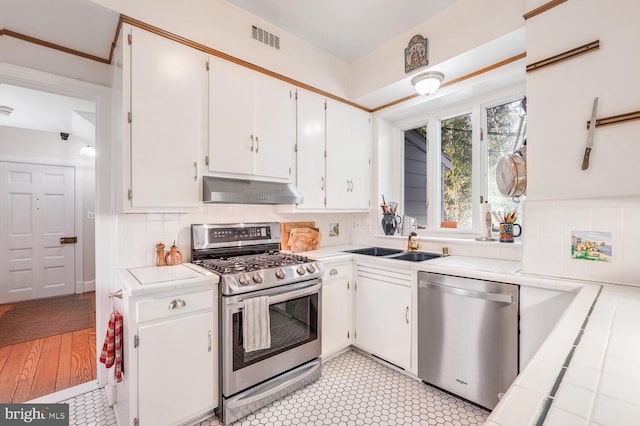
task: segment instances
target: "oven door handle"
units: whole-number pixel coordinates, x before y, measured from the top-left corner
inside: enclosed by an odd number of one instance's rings
[[[321,282],[313,285],[294,290],[288,290],[280,291],[272,295],[270,294],[261,294],[269,296],[269,304],[276,304],[285,301],[313,294],[319,292],[322,286]],[[226,308],[244,308],[244,300],[260,296],[255,292],[232,297],[226,304]]]

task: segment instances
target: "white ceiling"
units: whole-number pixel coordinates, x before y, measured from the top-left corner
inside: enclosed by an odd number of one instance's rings
[[[350,63],[424,21],[458,1],[457,0],[280,0],[227,0],[227,1],[304,40],[329,53]]]
[[[119,13],[95,4],[87,0],[0,0],[0,27],[99,57],[108,60],[119,18]]]
[[[92,146],[94,138],[90,128],[95,126],[95,106],[93,102],[73,98],[69,97],[6,84],[0,84],[0,105],[9,106],[15,110],[8,116],[0,116],[0,125],[57,133],[63,132],[71,135],[70,140],[77,139]],[[85,130],[88,126],[89,131]]]

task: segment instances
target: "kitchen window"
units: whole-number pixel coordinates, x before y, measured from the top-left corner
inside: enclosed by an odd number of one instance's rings
[[[427,116],[409,123],[403,132],[404,139],[403,166],[404,214],[415,217],[419,225],[426,226],[429,231],[464,233],[478,233],[480,226],[479,221],[480,197],[492,204],[492,209],[502,211],[517,211],[520,217],[524,196],[514,200],[501,194],[496,183],[496,165],[501,158],[526,144],[525,132],[526,126],[526,110],[522,94],[494,99],[485,97],[474,102],[463,103],[430,112]]]

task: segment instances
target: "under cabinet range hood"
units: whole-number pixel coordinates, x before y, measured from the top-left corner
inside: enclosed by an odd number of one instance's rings
[[[302,203],[303,199],[302,195],[292,184],[284,183],[260,181],[203,176],[203,203],[256,204],[298,204]]]

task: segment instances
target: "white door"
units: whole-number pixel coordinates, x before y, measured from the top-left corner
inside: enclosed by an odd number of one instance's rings
[[[369,114],[353,107],[328,99],[326,113],[326,176],[327,180],[326,201],[326,207],[332,209],[367,209],[369,205],[369,185],[370,131]]]
[[[61,244],[60,237],[74,237],[74,169],[69,167],[0,162],[0,212],[6,212],[6,217],[0,220],[0,262],[1,266],[0,303],[9,303],[23,300],[64,295],[73,293],[75,288],[74,269],[74,244]]]
[[[131,49],[131,188],[132,192],[131,205],[135,207],[157,207],[178,208],[200,206],[199,193],[202,184],[199,179],[198,164],[203,137],[206,78],[205,56],[199,51],[134,27]]]
[[[217,398],[215,388],[217,384],[214,366],[215,361],[214,354],[215,348],[210,341],[214,323],[213,311],[193,315],[139,327],[140,345],[138,349],[138,415],[141,425],[164,425],[181,424],[194,415],[203,414],[217,405]]]
[[[255,79],[255,110],[256,152],[254,175],[284,181],[291,181],[291,160],[294,150],[296,131],[296,105],[291,86],[273,78],[256,74]]]
[[[404,368],[410,368],[411,340],[410,310],[411,302],[411,291],[410,287],[387,283],[375,279],[365,278],[358,278],[356,293],[356,345],[392,363]]]
[[[214,172],[249,175],[253,175],[256,144],[254,126],[254,112],[255,82],[253,72],[247,68],[210,56],[209,89],[209,171]]]
[[[303,202],[297,209],[324,209],[325,188],[326,184],[325,177],[325,163],[324,159],[325,147],[325,98],[306,91],[298,90],[297,107],[297,173],[296,185],[303,195]]]

